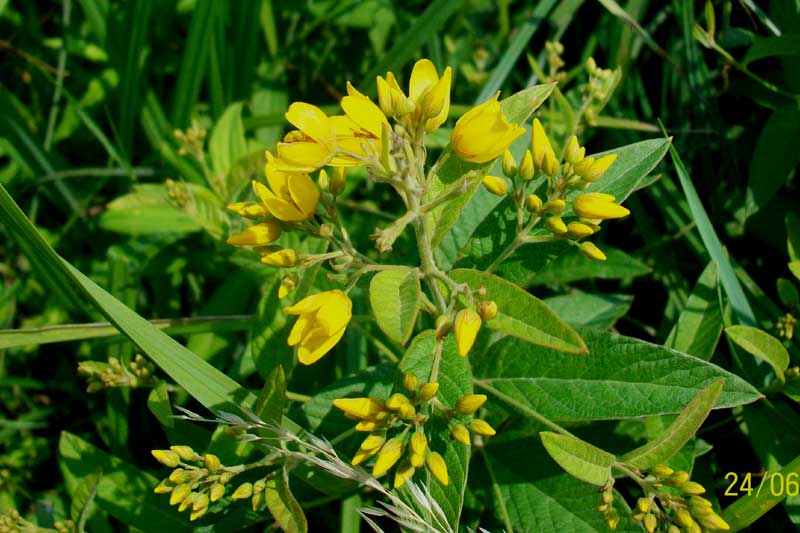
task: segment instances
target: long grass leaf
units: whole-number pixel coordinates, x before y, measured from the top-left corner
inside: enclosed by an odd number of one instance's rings
[[[191,21],[173,98],[172,122],[175,127],[184,128],[188,126],[191,110],[197,99],[205,72],[209,49],[209,38],[212,28],[213,16],[216,9],[214,0],[199,0],[194,10]]]

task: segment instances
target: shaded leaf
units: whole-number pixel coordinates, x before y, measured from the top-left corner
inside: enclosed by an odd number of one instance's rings
[[[540,432],[542,443],[549,455],[568,473],[580,480],[595,485],[604,486],[611,476],[611,467],[615,461],[614,455],[572,436],[559,434],[551,432]]]
[[[723,326],[723,318],[719,303],[717,268],[715,263],[710,262],[700,276],[677,321],[664,344],[667,347],[707,360],[711,359],[722,332]]]
[[[280,469],[279,475],[274,475],[267,480],[265,486],[265,502],[270,512],[280,527],[287,533],[304,533],[308,531],[308,525],[304,512],[290,490],[288,480],[288,474],[285,466]]]
[[[419,273],[418,269],[403,269],[401,270],[387,270],[377,273],[371,280],[369,293],[371,306],[377,323],[383,332],[391,339],[402,345],[407,341],[411,334],[415,325],[421,302],[421,291]]]
[[[747,326],[736,325],[725,328],[726,335],[737,345],[752,355],[770,364],[780,381],[785,381],[784,372],[788,367],[790,359],[788,352],[781,342],[776,338],[760,329]]]

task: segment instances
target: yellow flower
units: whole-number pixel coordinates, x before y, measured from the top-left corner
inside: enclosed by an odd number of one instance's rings
[[[345,293],[339,290],[333,290],[316,294],[305,298],[296,304],[285,309],[287,313],[299,316],[288,337],[288,346],[298,346],[297,352],[299,361],[303,364],[309,365],[315,362],[332,349],[335,344],[341,339],[352,316],[352,302]]]
[[[491,99],[471,109],[458,120],[451,135],[451,146],[462,160],[477,163],[484,163],[492,160],[503,154],[513,141],[523,134],[525,130],[515,123],[510,123],[505,116],[498,101],[499,91]]]
[[[456,316],[454,326],[454,330],[458,353],[462,356],[466,356],[472,347],[476,338],[482,322],[480,317],[477,312],[469,308],[461,310]]]
[[[307,173],[301,172],[285,172],[277,169],[274,164],[275,160],[271,153],[267,153],[268,162],[265,171],[269,188],[260,182],[254,180],[252,184],[254,191],[272,215],[277,219],[288,222],[297,222],[306,220],[312,217],[315,213],[319,198],[319,190]]]
[[[347,95],[341,100],[341,105],[347,117],[360,128],[359,133],[366,137],[372,136],[374,138],[379,140],[382,135],[383,124],[389,125],[387,120],[381,109],[366,96],[359,92],[349,81],[347,84]]]
[[[240,246],[260,246],[268,244],[274,241],[280,236],[281,232],[279,225],[273,221],[270,221],[254,225],[239,233],[230,236],[227,241],[230,244]]]
[[[392,72],[388,72],[385,79],[381,75],[377,77],[378,100],[381,108],[387,116],[402,116],[416,111],[419,120],[425,120],[425,131],[432,131],[439,128],[445,121],[449,113],[450,103],[450,93],[452,78],[452,69],[448,66],[440,78],[433,63],[427,59],[421,59],[414,64],[409,84],[409,97],[404,94]]]
[[[417,110],[423,119],[427,119],[425,123],[425,130],[430,131],[438,129],[445,121],[449,113],[450,103],[450,93],[452,77],[452,69],[448,66],[440,79],[433,63],[427,59],[421,59],[414,64],[409,84],[409,97],[415,104]]]
[[[628,209],[615,203],[615,196],[605,193],[592,192],[582,194],[575,199],[574,204],[574,211],[580,217],[593,220],[601,220],[621,218],[627,216],[630,212]]]

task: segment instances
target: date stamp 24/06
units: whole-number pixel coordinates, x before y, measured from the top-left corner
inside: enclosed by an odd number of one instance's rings
[[[761,494],[762,490],[767,491],[772,495],[777,497],[792,496],[797,496],[800,492],[800,476],[795,472],[791,472],[785,475],[780,472],[771,472],[767,471],[763,473],[743,473],[729,472],[725,474],[725,479],[730,482],[724,493],[727,496],[736,497],[742,495],[752,495],[754,492],[756,496]]]

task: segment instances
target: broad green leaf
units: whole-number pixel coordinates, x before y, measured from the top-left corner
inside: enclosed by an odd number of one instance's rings
[[[614,455],[572,436],[559,434],[551,432],[540,432],[542,444],[550,456],[568,473],[580,480],[595,485],[604,486],[611,476],[611,467],[615,461]]]
[[[170,200],[165,186],[146,184],[135,187],[133,192],[121,196],[109,203],[106,210],[99,218],[99,226],[106,230],[124,234],[139,235],[170,233],[188,233],[201,230],[202,226],[189,214],[176,207]]]
[[[540,270],[528,281],[532,285],[537,285],[555,283],[568,283],[585,279],[630,279],[650,273],[649,267],[637,259],[616,248],[602,247],[607,257],[606,261],[594,261],[583,256],[576,247],[572,248]]]
[[[220,187],[224,179],[231,171],[236,163],[247,154],[247,146],[242,118],[243,103],[236,103],[229,106],[219,118],[210,134],[208,146],[212,164],[212,168],[216,178],[210,182],[219,195],[223,198],[227,198],[229,191],[224,187]]]
[[[95,498],[97,494],[99,483],[103,472],[99,470],[82,478],[71,492],[70,518],[76,526],[76,531],[82,533],[83,531]]]
[[[469,463],[469,447],[456,442],[449,438],[446,424],[439,418],[433,418],[426,427],[426,433],[431,436],[430,448],[442,454],[448,469],[449,485],[443,486],[430,475],[427,485],[433,496],[442,508],[453,531],[457,531],[465,494]],[[467,358],[459,356],[456,350],[454,337],[450,335],[443,342],[439,376],[440,389],[436,397],[446,408],[452,409],[459,398],[473,392],[471,367]],[[414,373],[421,382],[429,380],[433,362],[432,357],[437,342],[433,331],[428,330],[416,335],[399,363],[399,371]]]
[[[752,355],[770,364],[781,383],[785,381],[784,372],[788,367],[790,360],[788,352],[781,342],[771,335],[760,329],[747,326],[736,325],[725,328],[726,335],[737,345]]]
[[[476,482],[470,486],[481,487],[482,462],[488,466],[486,485],[492,484],[495,516],[504,518],[507,532],[550,532],[599,533],[608,531],[602,514],[597,511],[599,496],[596,488],[569,475],[548,456],[537,433],[544,427],[529,423],[519,429],[505,429],[489,441],[482,454],[486,461],[475,458],[471,476]],[[616,532],[642,532],[641,526],[631,518],[625,499],[616,494],[614,505],[620,513],[621,520]]]
[[[719,304],[717,268],[715,262],[710,262],[706,267],[698,280],[677,321],[664,344],[665,346],[687,354],[693,355],[701,359],[710,360],[718,343],[723,327],[722,313]]]
[[[774,36],[767,37],[753,36],[753,41],[742,62],[746,65],[751,62],[760,59],[774,56],[797,55],[800,48],[800,34],[787,33],[786,35]]]
[[[797,279],[800,280],[800,260],[792,260],[788,265],[788,266],[790,270]]]
[[[753,402],[760,397],[757,390],[740,378],[710,363],[657,345],[607,332],[580,330],[590,353],[577,356],[533,345],[511,338],[503,339],[484,351],[470,355],[477,387],[489,392],[522,414],[534,412],[551,420],[580,421],[631,418],[680,412],[703,388],[722,377],[727,379],[716,408],[723,408]]]
[[[591,185],[587,190],[612,194],[621,202],[631,194],[663,158],[670,145],[668,139],[654,139],[629,145],[591,156],[596,158],[609,153],[617,154],[617,158],[602,178]],[[456,255],[458,267],[486,269],[516,236],[516,225],[515,216],[501,205],[483,219],[466,222],[471,226],[462,230],[456,226],[461,233],[459,240],[463,245]],[[572,248],[567,241],[556,241],[525,245],[517,250],[513,255],[497,268],[496,273],[502,277],[525,287],[543,267]],[[571,199],[577,196],[577,192],[570,195]],[[566,212],[568,217],[571,212],[571,206]],[[546,230],[539,230],[543,235]],[[614,224],[610,221],[605,224]],[[510,204],[506,199],[505,204]]]
[[[722,512],[721,516],[730,526],[732,531],[739,531],[749,526],[787,497],[787,491],[760,490],[755,494],[748,494],[742,496]],[[800,455],[778,472],[769,472],[769,476],[780,476],[784,481],[784,485],[789,479],[793,484],[800,481]]]
[[[635,466],[641,469],[646,470],[660,463],[665,463],[674,455],[680,451],[683,447],[695,434],[713,408],[722,390],[725,379],[721,378],[713,382],[701,391],[695,397],[661,435],[642,446],[623,455],[620,460],[625,463]]]
[[[531,294],[502,278],[475,270],[459,269],[449,272],[450,278],[459,283],[465,283],[474,291],[482,286],[486,288],[487,298],[496,302],[498,306],[498,313],[496,317],[485,322],[486,327],[524,340],[528,342],[566,352],[579,354],[586,352],[586,346],[577,332],[559,318],[546,304]]]
[[[168,498],[153,493],[153,488],[158,484],[158,479],[136,467],[106,453],[80,438],[68,432],[62,432],[59,444],[59,465],[64,476],[68,490],[73,493],[78,487],[81,480],[94,474],[98,470],[102,472],[97,487],[95,502],[102,509],[127,525],[148,531],[188,531],[187,520],[168,506]]]
[[[287,533],[306,533],[308,529],[307,521],[302,509],[290,490],[287,471],[285,465],[277,475],[270,477],[265,483],[265,502],[271,514],[280,527]]]
[[[593,294],[576,290],[567,294],[546,298],[542,301],[555,312],[557,316],[562,317],[571,327],[588,327],[596,329],[608,329],[621,317],[627,313],[633,301],[633,296],[621,294]]]
[[[389,338],[402,345],[407,341],[413,330],[421,303],[421,291],[419,273],[418,269],[403,269],[401,270],[387,270],[377,273],[371,280],[369,292],[371,305],[377,324]]]
[[[800,295],[795,284],[784,278],[779,278],[777,281],[777,290],[782,304],[788,307],[796,306],[800,305]]]
[[[98,338],[123,336],[119,330],[108,322],[98,322],[82,324],[70,324],[10,330],[0,330],[0,349],[18,346],[27,346]],[[159,319],[148,321],[155,327],[170,335],[183,335],[195,333],[214,332],[220,333],[225,332],[246,330],[252,327],[254,318],[250,315],[235,315],[233,316],[205,317],[195,317],[171,319]]]
[[[434,180],[433,195],[427,199],[431,200],[437,195],[446,192],[453,187],[461,187],[460,178],[470,171],[487,171],[493,164],[500,165],[499,160],[481,164],[472,163],[461,161],[448,145],[444,150],[440,158],[446,158]],[[504,99],[500,102],[502,110],[510,122],[524,124],[538,107],[548,98],[554,87],[551,83],[532,87],[516,93]],[[435,222],[433,241],[434,245],[438,245],[448,231],[460,218],[462,212],[480,186],[479,180],[457,198],[452,200],[433,212],[432,218]],[[481,194],[482,201],[490,204],[498,202],[498,197],[491,198]],[[473,224],[473,230],[480,221],[478,220],[465,221],[466,226]],[[518,140],[514,145],[521,148],[522,142]],[[482,216],[489,214],[485,207],[480,210],[487,211]],[[531,138],[527,134],[522,137]]]
[[[800,161],[800,151],[787,151],[783,148],[788,145],[797,145],[800,141],[800,110],[793,108],[776,109],[761,130],[750,163],[749,178],[745,206],[747,217],[763,207],[780,189],[787,181]]]
[[[174,427],[175,422],[166,384],[166,383],[160,380],[154,388],[153,388],[148,396],[147,405],[149,409],[162,425],[168,428]]]
[[[745,325],[755,325],[756,321],[754,313],[736,276],[731,262],[722,245],[706,212],[694,186],[674,146],[670,145],[669,150],[685,196],[703,243],[711,258],[717,265],[722,285],[729,299],[734,312],[739,322]]]

